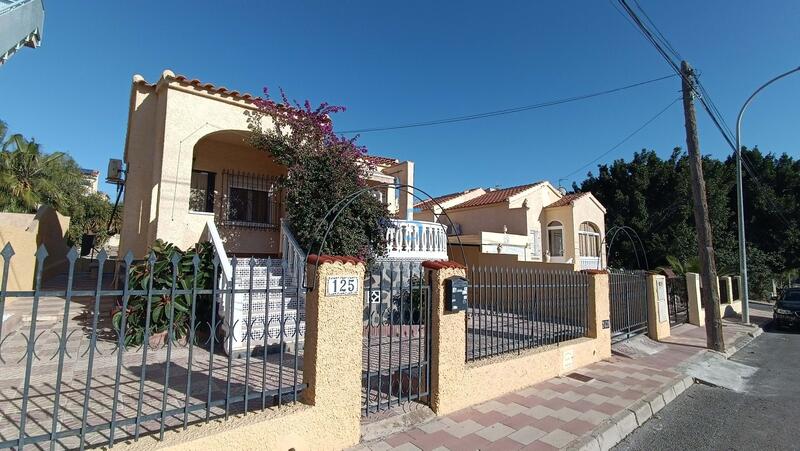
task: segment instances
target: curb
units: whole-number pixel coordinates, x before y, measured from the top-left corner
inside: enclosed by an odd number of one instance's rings
[[[642,425],[674,399],[695,383],[694,379],[688,376],[678,376],[662,386],[659,391],[645,395],[621,412],[602,422],[590,433],[575,440],[562,449],[573,451],[602,451],[609,450]]]
[[[727,348],[724,354],[725,358],[730,358],[734,354],[752,342],[756,338],[762,334],[763,334],[763,329],[758,326],[753,326],[753,330],[749,332],[745,335],[736,340],[733,345]]]
[[[638,428],[695,383],[694,379],[689,376],[677,376],[662,386],[657,392],[648,394],[635,401],[624,410],[598,424],[590,433],[573,441],[561,449],[572,451],[604,451],[609,450]],[[747,333],[726,350],[724,357],[729,358],[763,333],[763,328],[755,326],[753,331]]]

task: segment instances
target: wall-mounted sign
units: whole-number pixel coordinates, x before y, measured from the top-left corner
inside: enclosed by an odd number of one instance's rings
[[[658,306],[658,316],[659,322],[665,322],[669,320],[669,315],[668,310],[667,299],[666,284],[664,279],[658,278],[657,280],[656,287]]]
[[[326,278],[326,284],[327,288],[326,293],[329,296],[337,296],[356,295],[359,289],[359,278],[354,276],[330,276]]]
[[[602,328],[605,329],[609,329],[610,327],[610,320],[608,319],[604,319],[606,320],[602,320]]]

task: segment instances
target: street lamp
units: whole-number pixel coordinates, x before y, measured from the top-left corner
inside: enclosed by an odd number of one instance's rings
[[[793,73],[800,71],[800,65],[798,67],[781,74],[770,80],[761,86],[746,100],[738,114],[736,126],[736,146],[737,194],[738,224],[739,255],[740,259],[740,280],[739,291],[742,298],[742,319],[744,323],[749,324],[749,300],[746,252],[743,200],[742,169],[741,134],[741,122],[746,109],[757,94],[771,84]]]

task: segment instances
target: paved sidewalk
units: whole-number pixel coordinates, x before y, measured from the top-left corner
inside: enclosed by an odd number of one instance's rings
[[[357,449],[366,450],[470,450],[474,449],[487,450],[549,450],[578,447],[590,442],[591,435],[607,429],[612,419],[620,428],[613,427],[617,442],[633,430],[684,389],[684,376],[678,370],[681,364],[705,351],[705,328],[685,324],[672,329],[673,336],[662,344],[654,345],[659,351],[653,354],[630,352],[623,346],[626,355],[615,354],[609,359],[579,369],[563,377],[555,378],[428,422],[407,431],[393,434],[380,440],[361,444]],[[740,347],[754,329],[726,319],[724,327],[726,343],[729,348]],[[645,416],[642,411],[643,407],[649,413]],[[663,401],[653,402],[663,396]]]

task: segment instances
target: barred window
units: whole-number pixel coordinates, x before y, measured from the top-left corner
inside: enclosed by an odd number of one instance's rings
[[[277,187],[277,181],[275,177],[259,175],[229,172],[223,173],[224,181],[225,203],[223,214],[223,220],[226,225],[249,227],[276,227],[279,220],[279,195]]]

